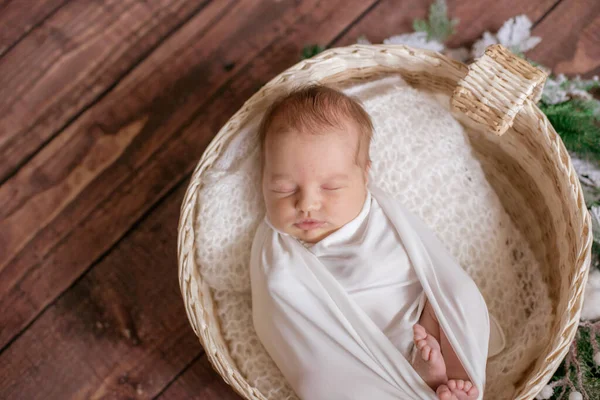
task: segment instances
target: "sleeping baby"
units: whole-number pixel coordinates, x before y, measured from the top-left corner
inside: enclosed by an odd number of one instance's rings
[[[371,119],[358,101],[334,89],[319,85],[312,85],[292,92],[278,99],[264,115],[259,131],[261,149],[262,185],[266,214],[254,237],[250,262],[252,294],[253,322],[260,341],[299,397],[303,399],[481,399],[483,395],[490,326],[487,306],[476,285],[427,226],[397,201],[371,183],[369,150],[373,131]]]

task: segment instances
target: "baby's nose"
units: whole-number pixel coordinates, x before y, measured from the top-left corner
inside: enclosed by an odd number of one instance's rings
[[[314,194],[308,193],[300,193],[296,206],[297,210],[304,212],[315,211],[320,208],[320,200],[318,196]]]

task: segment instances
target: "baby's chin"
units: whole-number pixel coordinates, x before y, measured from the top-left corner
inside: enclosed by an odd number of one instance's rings
[[[337,229],[332,229],[328,226],[314,229],[310,230],[302,230],[294,226],[293,226],[290,234],[296,238],[301,240],[307,243],[313,244],[318,242],[325,238],[335,231]]]

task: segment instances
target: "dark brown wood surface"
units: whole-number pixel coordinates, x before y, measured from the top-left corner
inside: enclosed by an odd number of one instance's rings
[[[562,0],[548,16],[535,27],[533,34],[543,38],[543,42],[528,53],[529,57],[545,65],[553,67],[554,72],[566,74],[570,76],[575,75],[590,78],[595,75],[600,75],[600,2],[595,0]]]
[[[168,37],[202,9],[208,1],[166,0],[139,1],[135,0],[113,1],[70,1],[58,10],[5,54],[0,65],[0,85],[5,93],[0,100],[1,125],[10,128],[4,133],[0,148],[0,182],[13,174],[37,151],[82,113],[105,95]],[[15,2],[27,9],[27,5],[36,1]]]
[[[60,9],[62,5],[66,4],[69,0],[40,0],[33,2],[3,1],[0,5],[0,25],[1,29],[0,36],[0,56],[12,49],[15,46],[30,32],[37,29],[48,17]]]
[[[232,399],[237,397],[212,369],[187,321],[177,282],[176,244],[179,209],[190,173],[215,133],[261,85],[298,60],[303,45],[317,43],[331,47],[352,44],[361,33],[376,43],[391,35],[411,31],[412,19],[425,17],[429,1],[341,0],[324,2],[315,0],[193,1],[179,0],[45,1],[26,8],[19,0],[0,3],[0,398],[49,399],[80,398],[167,398]],[[496,31],[506,19],[525,12],[535,24],[534,33],[543,37],[542,43],[527,55],[564,73],[589,75],[600,71],[600,8],[595,0],[448,1],[450,13],[461,20],[450,45],[470,44],[486,30]]]

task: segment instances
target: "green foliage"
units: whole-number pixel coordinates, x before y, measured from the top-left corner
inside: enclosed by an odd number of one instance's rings
[[[303,48],[301,56],[301,59],[307,59],[312,57],[316,55],[325,50],[325,47],[323,47],[317,44],[311,44],[313,45],[308,45]]]
[[[563,81],[560,85],[561,88],[567,90],[576,90],[589,91],[596,88],[600,87],[600,81],[596,80],[583,80],[578,77],[574,79],[567,79]]]
[[[600,258],[600,243],[598,243],[595,239],[592,243],[592,261],[591,268],[596,268],[600,270],[600,262],[599,264]]]
[[[593,360],[594,351],[592,345],[591,340],[595,340],[598,344],[600,337],[597,333],[598,329],[598,323],[579,327],[576,338],[571,346],[576,346],[576,357],[572,357],[575,353],[568,354],[559,367],[549,382],[559,382],[554,388],[554,393],[551,400],[566,399],[569,394],[573,390],[570,384],[572,384],[576,390],[583,394],[584,390],[589,399],[600,399],[600,366],[596,365]],[[578,375],[578,368],[581,378],[580,382]],[[569,385],[566,380],[570,381]]]
[[[596,160],[600,160],[600,103],[595,100],[574,99],[557,104],[551,104],[539,103],[540,108],[546,115],[568,149],[584,157],[591,157]]]
[[[451,36],[455,33],[455,27],[459,21],[458,19],[454,19],[450,20],[448,17],[447,5],[445,0],[437,0],[431,4],[427,21],[423,20],[413,20],[413,29],[417,32],[427,32],[427,40],[436,40],[443,43]]]

